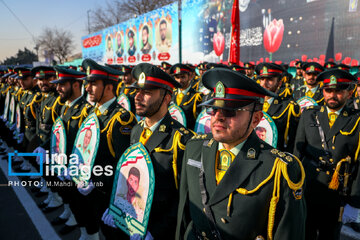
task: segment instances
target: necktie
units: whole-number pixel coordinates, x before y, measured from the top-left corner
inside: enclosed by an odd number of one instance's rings
[[[328,112],[329,123],[330,129],[332,127],[338,115],[336,113],[332,112],[330,112],[329,114]]]
[[[314,95],[314,92],[313,94],[311,90],[309,90],[306,92],[306,96],[310,97],[311,99]]]
[[[180,106],[181,103],[183,99],[184,95],[182,92],[180,92],[177,94],[176,101],[178,106]]]
[[[147,141],[150,137],[152,133],[152,131],[148,128],[144,128],[144,129],[141,134],[139,142],[140,142],[144,145],[145,145]]]
[[[269,110],[270,105],[265,99],[265,101],[263,105],[263,111],[266,112],[267,112],[268,108]]]
[[[95,107],[94,112],[96,115],[96,116],[100,116],[101,114],[101,113],[98,107]]]
[[[216,175],[216,180],[217,184],[219,184],[229,167],[233,160],[234,160],[235,156],[232,152],[225,149],[223,149],[219,151],[218,154],[217,162],[215,171]]]

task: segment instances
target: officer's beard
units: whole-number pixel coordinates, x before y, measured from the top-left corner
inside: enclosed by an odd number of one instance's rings
[[[166,93],[164,93],[162,98],[160,98],[156,101],[148,105],[147,108],[143,111],[142,112],[136,111],[136,114],[141,117],[151,117],[158,112],[161,107],[162,104],[164,100]],[[139,105],[146,108],[146,106],[140,103],[139,103],[136,105]]]
[[[341,108],[345,105],[346,100],[344,101],[340,101],[339,99],[335,98],[330,98],[325,100],[326,105],[329,109],[336,110],[340,109]],[[331,100],[335,101],[331,103],[328,102]]]

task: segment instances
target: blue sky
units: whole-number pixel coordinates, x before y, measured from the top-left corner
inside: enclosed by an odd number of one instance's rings
[[[25,47],[35,52],[32,37],[6,7],[3,2],[11,9],[24,24],[34,37],[41,35],[42,30],[46,27],[55,27],[69,31],[74,35],[75,49],[73,53],[81,52],[81,37],[88,34],[86,26],[87,20],[87,10],[93,10],[105,3],[105,1],[97,0],[63,0],[59,1],[51,0],[0,0],[0,20],[1,24],[0,45],[0,61],[3,61],[6,57],[10,57],[16,54],[18,49],[22,49]]]

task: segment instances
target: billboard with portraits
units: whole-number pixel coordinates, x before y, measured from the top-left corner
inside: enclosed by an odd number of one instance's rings
[[[178,2],[174,3],[152,11],[116,25],[107,28],[101,31],[82,37],[82,49],[83,59],[90,58],[102,64],[123,64],[134,65],[141,62],[147,62],[159,65],[163,60],[173,64],[179,62],[179,48],[178,39],[179,35],[178,26]]]

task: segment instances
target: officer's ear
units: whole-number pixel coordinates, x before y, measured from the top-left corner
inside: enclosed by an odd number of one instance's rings
[[[254,129],[260,122],[263,116],[263,111],[261,110],[257,111],[256,110],[253,114],[251,121],[251,129]]]

